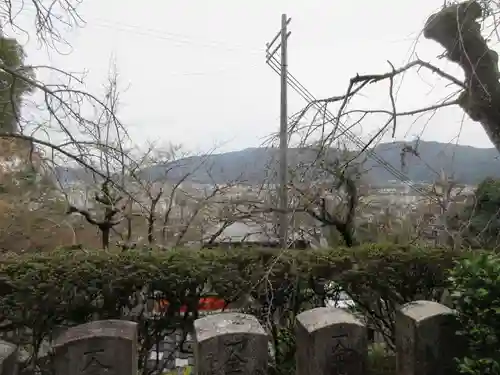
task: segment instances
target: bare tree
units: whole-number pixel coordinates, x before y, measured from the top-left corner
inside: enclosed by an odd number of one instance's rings
[[[150,246],[156,242],[156,224],[160,217],[164,217],[161,231],[162,243],[165,244],[167,235],[167,229],[170,223],[173,209],[176,203],[177,194],[181,189],[182,184],[199,168],[203,165],[204,158],[202,157],[199,163],[192,168],[183,160],[187,160],[188,154],[182,150],[182,147],[178,145],[169,145],[168,148],[151,145],[149,149],[140,159],[138,166],[131,173],[132,178],[138,188],[134,193],[141,197],[137,199],[140,203],[139,212],[133,212],[134,216],[138,215],[144,217],[146,224],[146,232],[147,242]]]
[[[51,164],[70,163],[79,165],[103,177],[102,172],[93,167],[92,162],[97,150],[114,146],[98,144],[86,134],[90,124],[97,125],[92,113],[105,113],[109,117],[114,117],[113,110],[107,107],[108,101],[102,100],[85,90],[83,75],[66,72],[53,66],[37,65],[26,65],[23,60],[23,49],[11,39],[7,39],[1,34],[2,40],[8,42],[2,44],[2,57],[0,65],[2,104],[2,122],[12,121],[12,125],[2,127],[0,137],[10,139],[26,141],[32,144],[37,153],[45,153],[44,161]],[[82,25],[83,21],[78,14],[78,6],[82,0],[59,0],[47,2],[39,0],[32,0],[27,2],[0,1],[0,20],[3,27],[11,27],[17,30],[24,31],[17,17],[21,14],[35,14],[31,19],[35,27],[35,35],[30,35],[54,50],[66,42],[63,37],[63,29],[67,30]],[[48,83],[37,78],[42,71],[51,71],[55,78]],[[9,51],[18,51],[16,59]]]
[[[324,229],[321,231],[323,239],[327,241],[332,238],[331,229],[337,230],[347,247],[354,246],[357,242],[355,235],[355,222],[359,201],[358,185],[360,180],[361,170],[357,164],[346,162],[350,154],[336,150],[333,158],[320,149],[317,156],[307,169],[308,174],[314,169],[313,178],[304,179],[302,183],[292,183],[292,188],[298,196],[295,211],[303,211],[310,215]]]
[[[232,241],[233,239],[223,237],[224,232],[235,223],[245,223],[250,221],[259,230],[254,233],[250,232],[245,234],[237,240],[244,241],[253,234],[260,235],[265,234],[270,230],[268,225],[271,220],[265,216],[266,212],[262,203],[263,199],[258,199],[261,197],[247,196],[243,195],[237,198],[228,197],[223,194],[215,203],[213,212],[207,216],[207,221],[211,228],[206,234],[203,239],[203,245],[210,248],[220,240],[227,240]],[[267,213],[272,213],[270,209]]]
[[[83,0],[52,0],[48,2],[41,0],[35,0],[16,2],[9,0],[2,0],[0,3],[0,19],[3,25],[7,25],[12,27],[16,30],[25,31],[20,25],[18,21],[18,16],[23,13],[34,13],[32,20],[38,40],[49,47],[56,48],[62,44],[67,44],[63,36],[63,30],[66,30],[84,25],[84,21],[80,16],[77,9]]]
[[[101,145],[91,162],[92,169],[85,171],[89,172],[98,187],[93,193],[94,208],[80,207],[72,203],[68,196],[68,214],[77,213],[83,216],[88,223],[98,228],[101,234],[101,244],[103,249],[109,249],[111,230],[124,219],[124,212],[127,204],[122,202],[126,199],[127,184],[130,180],[128,164],[133,169],[135,165],[126,149],[127,134],[122,124],[118,121],[116,116],[119,106],[120,94],[118,86],[118,73],[115,65],[112,65],[108,83],[105,88],[105,110],[100,113],[96,121],[85,125],[87,128],[87,132],[97,145]],[[99,171],[99,175],[92,172],[95,170]]]
[[[107,107],[109,101],[100,99],[84,90],[84,81],[76,74],[66,72],[54,67],[38,65],[29,66],[24,63],[24,53],[21,47],[15,40],[4,37],[3,32],[9,25],[15,29],[23,31],[18,22],[17,16],[22,13],[33,11],[36,37],[48,46],[54,48],[64,41],[61,28],[70,28],[79,25],[81,20],[77,12],[78,1],[65,0],[49,2],[35,0],[27,2],[0,1],[0,20],[2,24],[2,43],[0,67],[1,82],[0,87],[1,97],[0,104],[2,128],[0,134],[2,145],[13,145],[17,152],[8,147],[1,147],[5,157],[18,160],[21,156],[22,164],[34,166],[32,175],[37,182],[43,178],[50,191],[54,188],[53,180],[58,174],[58,167],[61,163],[79,165],[103,178],[104,174],[93,162],[97,153],[108,149],[116,153],[115,145],[105,145],[89,138],[86,133],[89,128],[97,124],[92,112],[102,113],[115,121],[113,110]],[[35,211],[43,209],[44,226],[33,222],[31,227],[41,227],[46,229],[46,234],[50,233],[47,223],[54,228],[67,225],[68,230],[73,229],[66,219],[61,219],[56,212],[46,210],[50,203],[60,203],[60,198],[55,191],[41,195],[46,201],[35,199],[34,190],[30,189],[30,198],[17,196],[15,211],[19,213],[24,210],[31,218],[36,218]],[[51,70],[57,78],[50,82],[38,80],[39,72]],[[2,169],[9,162],[2,160]],[[73,230],[73,241],[76,236]],[[61,238],[55,234],[54,238]]]
[[[467,1],[453,4],[445,4],[440,11],[430,16],[424,28],[424,36],[441,44],[446,50],[443,56],[456,63],[462,68],[465,74],[465,79],[460,79],[430,63],[417,58],[398,69],[389,61],[390,70],[384,73],[357,75],[351,78],[345,93],[309,103],[296,117],[289,128],[291,132],[301,132],[305,135],[303,141],[320,138],[320,142],[327,148],[340,138],[353,138],[350,129],[373,115],[384,115],[386,119],[377,133],[361,148],[360,153],[367,149],[391,128],[393,137],[397,126],[398,118],[431,112],[446,107],[458,105],[467,113],[472,120],[480,122],[494,145],[500,152],[500,116],[495,103],[500,101],[500,89],[498,67],[498,55],[486,45],[490,37],[481,35],[481,23],[494,25],[490,30],[492,35],[498,35],[498,5],[492,1]],[[448,96],[440,102],[432,105],[400,112],[396,106],[396,78],[412,69],[425,69],[438,76],[457,89],[454,95]],[[367,86],[387,80],[389,84],[388,94],[390,101],[390,109],[372,109],[350,108],[350,104],[355,96],[360,94]],[[314,107],[316,111],[311,122],[303,124]],[[332,103],[338,105],[331,116],[326,115]]]
[[[341,185],[349,198],[344,201],[346,210],[340,221],[338,216],[328,216],[328,202],[322,198],[320,194],[309,194],[310,208],[308,212],[325,225],[334,227],[341,232],[346,243],[352,243],[353,220],[357,198],[353,182],[345,173],[349,164],[356,160],[357,156],[363,155],[391,129],[393,138],[400,118],[434,112],[444,107],[459,106],[467,113],[472,120],[480,122],[493,144],[500,152],[500,91],[498,61],[498,55],[488,47],[489,40],[494,36],[500,40],[498,29],[499,5],[495,1],[467,1],[444,5],[441,10],[430,16],[423,31],[424,37],[436,41],[445,48],[444,57],[457,64],[463,69],[465,78],[458,78],[433,64],[417,57],[402,67],[396,67],[389,61],[389,71],[375,74],[357,74],[350,79],[346,92],[342,94],[310,102],[298,113],[294,116],[289,126],[289,131],[295,139],[299,138],[298,146],[317,149],[317,156],[312,164],[319,168],[328,160],[327,153],[338,148],[339,143],[346,144],[349,149],[358,148],[354,157],[338,161],[334,173],[336,183],[332,185],[330,191],[338,190]],[[456,89],[453,94],[434,104],[402,111],[397,109],[396,102],[397,89],[396,79],[411,70],[426,70],[439,77]],[[355,97],[363,94],[363,90],[369,86],[383,82],[388,82],[389,108],[357,108],[352,104]],[[360,140],[351,130],[372,116],[381,116],[385,117],[378,131],[366,142]],[[449,193],[454,189],[454,184],[449,184],[445,187],[440,187],[440,193],[422,190],[422,194],[433,196],[437,204],[446,211],[453,200]],[[402,159],[402,170],[406,170],[405,159],[407,153],[420,158],[418,149],[406,144],[401,151]],[[295,190],[306,197],[308,188],[295,186]],[[404,174],[398,174],[396,178],[405,179]]]
[[[227,183],[223,186],[216,183],[210,173],[210,165],[206,165],[211,153],[197,156],[184,152],[180,146],[159,147],[151,145],[150,149],[137,158],[137,167],[129,173],[134,183],[135,208],[129,217],[142,218],[146,225],[145,231],[148,245],[159,244],[165,247],[183,245],[188,242],[202,240],[205,228],[212,224],[211,219],[220,204],[220,200],[232,185]],[[193,179],[198,172],[208,175],[212,182],[208,184],[197,183]]]

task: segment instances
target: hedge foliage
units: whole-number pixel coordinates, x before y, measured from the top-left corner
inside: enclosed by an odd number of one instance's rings
[[[117,318],[123,315],[123,310],[134,310],[134,319],[138,322],[143,357],[156,341],[176,328],[189,331],[193,320],[198,316],[197,305],[199,297],[216,294],[230,303],[251,296],[253,301],[247,308],[265,323],[269,323],[268,314],[278,314],[281,320],[293,322],[294,316],[305,309],[321,305],[326,297],[334,298],[339,288],[347,291],[370,318],[372,324],[384,332],[389,343],[393,338],[393,314],[400,304],[420,298],[433,299],[447,286],[447,271],[462,254],[445,249],[434,249],[389,245],[371,245],[351,249],[299,250],[282,251],[262,249],[201,250],[181,249],[165,251],[129,251],[118,253],[99,251],[71,251],[62,249],[49,253],[5,256],[0,265],[0,330],[30,330],[31,347],[36,348],[59,327],[73,325],[96,319]],[[159,318],[152,320],[139,312],[141,303],[159,297],[167,299],[170,304]],[[179,313],[179,307],[188,305],[188,313]]]
[[[457,263],[451,273],[450,279],[453,292],[452,298],[461,330],[457,332],[463,337],[466,348],[466,354],[458,360],[460,372],[469,375],[500,375],[500,354],[498,350],[500,343],[500,256],[496,254],[472,254]]]

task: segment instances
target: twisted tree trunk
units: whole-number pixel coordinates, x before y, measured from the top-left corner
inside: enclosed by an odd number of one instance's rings
[[[469,1],[445,7],[440,11],[432,15],[428,20],[424,29],[424,37],[437,42],[446,49],[446,56],[449,60],[459,64],[465,74],[465,84],[467,88],[460,95],[459,100],[460,106],[469,116],[473,120],[481,123],[490,139],[500,153],[500,91],[498,61],[498,54],[489,48],[486,41],[481,34],[479,21],[483,16],[483,10],[477,1]]]

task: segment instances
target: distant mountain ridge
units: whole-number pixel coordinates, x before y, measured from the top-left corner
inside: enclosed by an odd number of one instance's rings
[[[500,155],[495,148],[478,148],[470,146],[450,144],[431,141],[407,142],[418,151],[418,157],[407,154],[405,160],[407,166],[403,172],[413,181],[434,182],[441,170],[445,172],[447,176],[453,176],[455,180],[467,184],[478,184],[487,177],[500,178]],[[401,171],[401,151],[406,143],[399,142],[380,144],[373,150],[387,162]],[[385,181],[395,178],[375,161],[369,160],[366,165],[372,167],[369,176],[375,181]]]
[[[469,146],[447,144],[436,142],[421,141],[408,143],[398,142],[379,144],[372,150],[382,159],[413,181],[432,182],[439,178],[439,174],[442,170],[449,176],[453,175],[455,179],[462,183],[471,184],[476,184],[487,177],[500,178],[500,159],[497,150],[493,148],[482,149]],[[224,183],[232,181],[244,181],[250,183],[258,183],[265,180],[275,179],[277,170],[278,148],[249,148],[244,150],[204,156],[192,156],[164,165],[156,165],[145,169],[140,172],[144,178],[156,179],[163,178],[169,169],[166,180],[177,181],[186,174],[191,172],[187,181],[202,183]],[[368,158],[364,166],[367,171],[366,176],[367,181],[374,184],[381,184],[397,178],[372,159]],[[314,150],[303,148],[291,148],[288,154],[289,165],[292,170],[315,159],[316,154]],[[57,173],[68,181],[86,179],[82,175],[82,171],[60,168]],[[404,159],[405,167],[402,171],[401,151],[405,145],[410,145],[417,150],[419,157],[407,153]]]

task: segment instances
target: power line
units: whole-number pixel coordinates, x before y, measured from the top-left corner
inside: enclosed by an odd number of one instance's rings
[[[201,42],[193,41],[192,37],[160,30],[149,28],[145,28],[124,23],[113,23],[107,20],[100,18],[91,18],[85,17],[92,22],[87,24],[119,31],[129,32],[135,35],[141,35],[182,44],[195,45],[210,48],[218,48],[230,51],[237,51],[238,47],[229,47],[222,42],[217,41]],[[360,139],[346,127],[342,124],[339,124],[339,128],[345,136],[357,146],[366,150],[367,154],[381,165],[390,173],[399,180],[404,183],[417,192],[424,195],[430,194],[428,192],[419,188],[413,184],[409,178],[389,163],[379,156]],[[304,99],[309,103],[314,103],[313,105],[318,109],[322,109],[316,101],[317,100],[292,74],[288,72],[287,77],[287,83]],[[272,53],[269,53],[269,49],[277,38],[275,38],[268,46],[267,64],[277,73],[281,74],[280,63],[273,54],[280,48],[279,44]],[[37,12],[30,5],[17,3],[22,6],[22,10],[30,12]],[[329,121],[335,121],[335,116],[327,109],[325,112],[326,116]],[[244,52],[253,53],[262,53],[262,50],[247,50]]]
[[[230,45],[225,42],[221,41],[208,40],[202,41],[197,40],[191,36],[183,35],[185,34],[174,33],[162,30],[123,23],[114,22],[101,18],[85,17],[85,24],[89,26],[95,26],[117,31],[121,31],[137,35],[145,36],[175,43],[181,45],[190,45],[208,48],[219,49],[234,52],[243,52],[253,54],[262,54],[263,50],[261,49],[249,49],[243,46]],[[19,6],[22,6],[22,10],[31,13],[36,13],[36,9],[30,4],[24,4],[18,3]]]
[[[422,195],[431,195],[428,191],[415,186],[408,177],[382,158],[372,149],[341,123],[339,123],[339,128],[345,137],[346,137],[358,147],[362,150],[365,150],[370,157],[382,166],[395,177],[413,190]],[[317,103],[317,99],[288,71],[288,83],[306,102],[311,103],[319,110],[325,110]],[[275,56],[269,52],[271,45],[268,45],[268,54],[266,57],[266,62],[276,73],[280,74],[280,66],[279,62]],[[325,114],[328,121],[335,121],[335,116],[326,108]],[[276,48],[273,53],[278,50]]]
[[[136,35],[141,35],[172,42],[181,45],[190,45],[223,50],[231,52],[243,52],[253,54],[261,54],[263,50],[252,50],[235,47],[231,47],[222,42],[209,41],[205,42],[196,41],[192,37],[180,36],[159,30],[149,29],[144,29],[137,26],[127,25],[126,27],[119,24],[114,24],[110,22],[105,23],[92,20],[92,21],[87,24],[90,26],[96,26],[109,29],[126,32]]]

